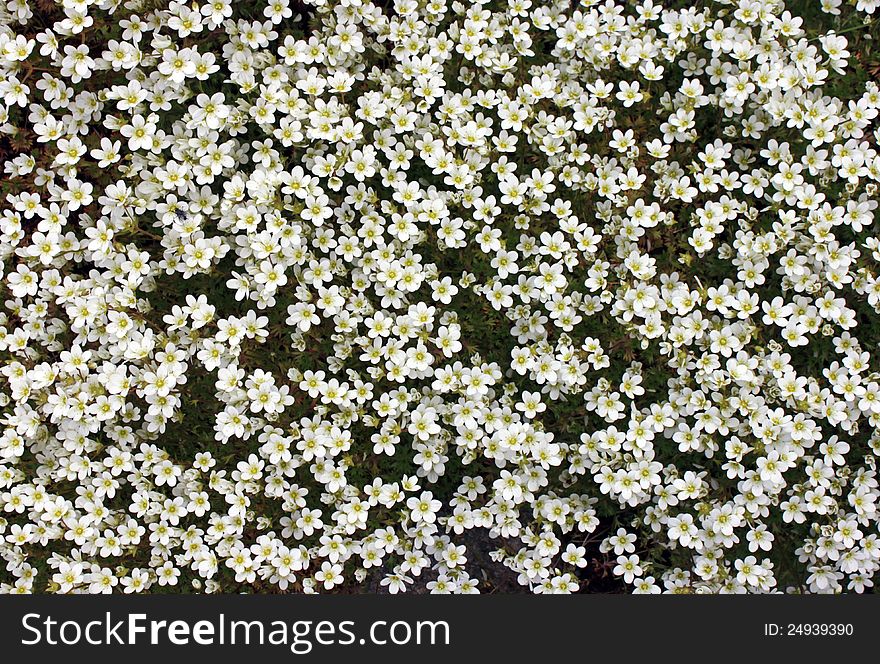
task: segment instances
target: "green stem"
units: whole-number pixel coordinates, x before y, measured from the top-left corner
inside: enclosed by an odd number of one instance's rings
[[[826,36],[837,35],[841,35],[856,31],[862,29],[870,27],[873,25],[873,21],[868,20],[868,22],[861,24],[856,25],[839,31],[835,31],[813,37],[807,41],[812,42]]]

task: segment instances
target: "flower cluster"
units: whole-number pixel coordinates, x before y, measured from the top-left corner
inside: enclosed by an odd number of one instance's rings
[[[880,568],[877,456],[880,451],[880,237],[877,233],[880,92],[849,49],[870,27],[877,0],[820,0],[804,21],[780,0],[719,0],[707,3],[597,0],[305,0],[59,0],[7,0],[0,10],[0,195],[0,544],[4,592],[148,592],[157,585],[204,591],[315,592],[339,589],[468,593],[485,589],[489,575],[507,575],[524,590],[547,594],[595,590],[599,574],[630,592],[860,592],[871,588]]]

